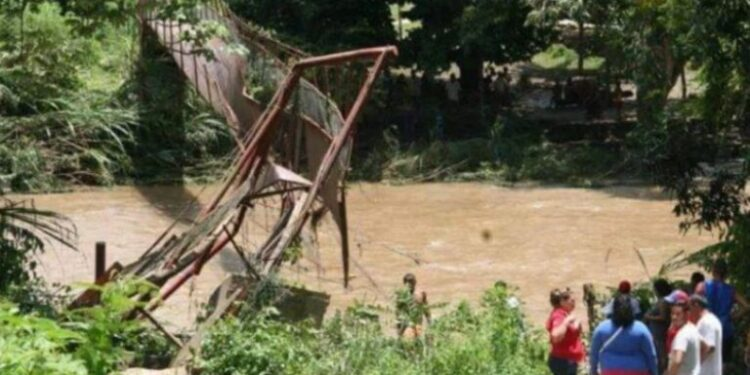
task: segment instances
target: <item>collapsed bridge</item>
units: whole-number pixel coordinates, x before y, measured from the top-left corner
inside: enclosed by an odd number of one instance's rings
[[[186,231],[180,231],[172,224],[135,262],[123,266],[115,264],[97,283],[126,278],[146,279],[160,288],[158,296],[135,295],[153,309],[201,271],[202,267],[216,255],[230,247],[237,250],[251,277],[258,280],[275,272],[282,263],[288,248],[298,245],[301,231],[311,229],[324,213],[330,213],[340,232],[345,286],[349,278],[349,254],[344,183],[349,163],[356,123],[376,79],[389,59],[397,54],[396,48],[391,46],[364,49],[322,56],[312,57],[269,36],[234,15],[221,0],[203,1],[191,11],[201,23],[217,24],[228,31],[228,37],[211,39],[199,44],[191,37],[201,33],[197,25],[166,16],[160,9],[165,3],[155,0],[140,0],[139,7],[140,32],[155,35],[196,90],[228,122],[237,144],[235,154],[218,191]],[[353,99],[343,107],[332,99],[345,81],[351,87],[352,70],[358,72],[362,79],[354,95],[345,94],[340,97]],[[251,245],[240,246],[235,239],[245,226],[253,226]],[[266,221],[259,225],[261,215]]]

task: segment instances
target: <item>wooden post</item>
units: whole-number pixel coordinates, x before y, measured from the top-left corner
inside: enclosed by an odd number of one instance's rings
[[[95,250],[95,282],[98,284],[102,282],[106,272],[106,242],[97,242]]]

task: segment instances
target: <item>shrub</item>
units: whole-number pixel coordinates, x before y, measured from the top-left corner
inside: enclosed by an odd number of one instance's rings
[[[504,285],[499,284],[486,292],[480,309],[473,311],[466,302],[436,320],[425,337],[414,342],[406,342],[385,334],[373,310],[363,305],[357,305],[331,319],[319,330],[308,324],[293,325],[277,321],[272,310],[244,319],[230,319],[217,325],[203,343],[201,355],[194,363],[206,373],[218,375],[229,374],[459,374],[546,374],[546,345],[537,333],[527,328],[515,298]]]

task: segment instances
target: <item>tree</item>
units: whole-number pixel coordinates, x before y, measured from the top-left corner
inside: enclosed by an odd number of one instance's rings
[[[530,3],[534,6],[534,10],[529,14],[529,21],[536,24],[545,24],[549,27],[553,27],[556,22],[560,20],[567,19],[574,20],[577,24],[577,41],[576,49],[578,56],[578,70],[580,75],[583,71],[583,67],[585,54],[585,40],[584,36],[585,28],[585,24],[592,21],[592,8],[600,7],[598,4],[607,2],[605,1],[569,0],[530,0]]]
[[[667,101],[667,96],[681,74],[685,65],[689,59],[687,38],[697,16],[695,5],[691,1],[671,0],[644,0],[640,1],[614,0],[532,0],[536,8],[529,19],[534,23],[553,24],[562,19],[575,18],[581,25],[584,20],[593,23],[596,43],[601,49],[596,52],[606,57],[605,65],[606,70],[622,78],[629,78],[635,80],[638,90],[638,115],[640,125],[652,126],[661,120]]]
[[[478,90],[484,62],[503,64],[529,58],[545,47],[550,35],[548,28],[527,23],[528,14],[532,9],[525,0],[416,0],[412,9],[404,14],[410,19],[421,22],[423,26],[410,34],[402,51],[407,60],[426,70],[431,71],[448,68],[451,63],[456,63],[460,69],[463,88],[473,91]]]
[[[389,2],[385,0],[227,0],[228,5],[239,15],[262,27],[270,29],[279,34],[281,38],[305,50],[315,53],[329,53],[346,49],[361,48],[393,43],[395,39],[395,30],[390,19]]]

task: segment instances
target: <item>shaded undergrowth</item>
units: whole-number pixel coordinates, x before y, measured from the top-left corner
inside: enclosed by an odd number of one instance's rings
[[[385,180],[400,183],[431,181],[479,181],[502,182],[535,181],[549,183],[562,183],[581,186],[590,186],[604,180],[635,177],[628,173],[626,153],[619,142],[586,141],[559,143],[549,141],[542,126],[518,120],[513,121],[499,119],[486,137],[450,141],[446,140],[436,140],[424,143],[414,143],[407,147],[401,146],[394,130],[386,131],[380,142],[364,155],[354,159],[352,178],[372,181]]]

